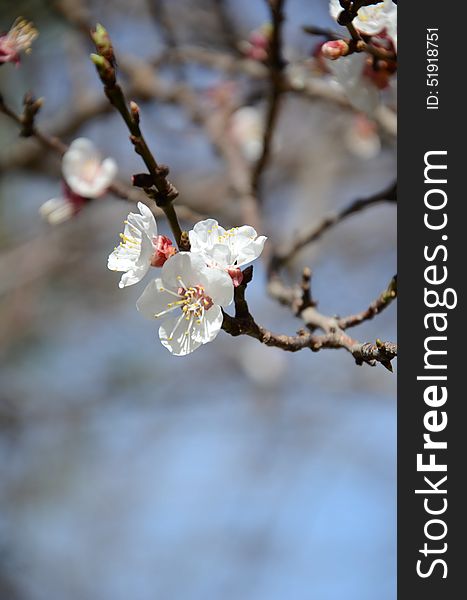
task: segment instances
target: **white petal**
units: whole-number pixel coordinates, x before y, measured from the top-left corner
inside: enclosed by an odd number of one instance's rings
[[[101,175],[106,179],[107,183],[107,188],[111,184],[118,172],[118,167],[116,161],[112,158],[108,157],[102,162],[101,169]]]
[[[166,261],[162,268],[161,277],[165,286],[169,289],[175,291],[180,287],[184,285],[188,288],[196,285],[200,283],[199,277],[202,270],[207,268],[203,259],[199,254],[194,254],[190,252],[179,252]]]
[[[207,219],[197,223],[189,233],[189,238],[192,252],[198,252],[206,248],[210,248],[219,241],[219,236],[225,235],[225,229],[219,226],[217,221],[213,219]]]
[[[206,251],[206,255],[208,262],[212,261],[218,266],[226,268],[232,265],[233,261],[232,254],[229,247],[224,244],[215,244],[212,249]]]
[[[247,225],[243,225],[243,226],[236,228],[237,237],[238,236],[244,238],[248,238],[253,240],[257,238],[257,234],[256,230],[252,227]]]
[[[224,270],[208,267],[204,267],[199,270],[198,283],[203,286],[207,295],[210,296],[214,304],[225,307],[231,304],[233,300],[234,288],[231,277]]]
[[[195,339],[192,334],[192,331],[188,331],[188,323],[182,314],[182,319],[177,316],[166,318],[159,329],[159,336],[163,346],[176,356],[183,356],[189,354],[202,345],[201,341]]]
[[[89,159],[95,156],[99,157],[100,155],[94,143],[88,138],[81,137],[77,138],[71,143],[67,152],[76,152],[82,155],[87,159]]]
[[[83,190],[86,190],[87,197],[97,198],[103,195],[108,189],[115,177],[117,172],[117,165],[114,159],[110,158],[106,158],[98,168],[95,175],[91,181],[82,180],[81,185]]]
[[[74,207],[64,198],[55,198],[47,201],[39,208],[40,215],[52,225],[56,225],[65,222],[74,216]]]
[[[379,93],[377,89],[370,80],[363,76],[363,71],[366,60],[366,55],[363,53],[342,57],[334,61],[328,60],[326,61],[331,71],[335,76],[338,82],[342,87],[352,105],[358,109],[370,115],[372,115],[379,105]]]
[[[331,17],[336,20],[337,20],[338,15],[342,12],[343,9],[340,4],[339,0],[330,0],[330,11]]]
[[[261,254],[263,250],[267,237],[265,236],[261,236],[254,240],[250,241],[250,243],[242,247],[239,252],[237,259],[236,266],[242,266],[258,258]]]
[[[140,269],[132,268],[123,274],[119,283],[119,288],[123,288],[139,283],[143,279],[149,269],[149,265],[147,269]]]
[[[68,184],[68,178],[74,176],[79,176],[79,172],[84,163],[91,161],[100,162],[100,156],[96,148],[92,142],[85,138],[79,138],[74,140],[63,156],[62,161],[62,173]]]
[[[41,205],[39,209],[39,213],[43,218],[47,218],[50,214],[59,208],[61,208],[68,203],[65,198],[59,197],[61,198],[53,198],[48,200]]]
[[[150,208],[141,202],[138,202],[137,206],[141,214],[143,226],[146,232],[149,237],[157,237],[158,231],[156,220]]]
[[[177,302],[177,298],[172,294],[168,293],[164,287],[161,279],[157,278],[149,283],[142,294],[137,301],[136,305],[139,312],[149,319],[156,319],[162,317],[155,316],[163,312],[168,311],[170,312],[173,307],[174,309],[172,313],[178,317],[183,314],[178,307],[174,306],[174,302]]]
[[[203,344],[213,341],[218,334],[221,328],[223,320],[223,315],[220,306],[214,305],[204,313],[204,317],[199,324],[196,323],[193,330],[193,336],[196,341],[199,341]]]

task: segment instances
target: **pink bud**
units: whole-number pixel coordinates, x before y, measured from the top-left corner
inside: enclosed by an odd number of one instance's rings
[[[158,235],[153,241],[155,247],[155,251],[152,258],[151,263],[152,267],[162,267],[167,260],[177,252],[176,248],[173,245],[171,240],[167,237],[162,235]]]
[[[257,47],[252,45],[249,49],[247,53],[247,57],[251,59],[259,62],[263,62],[267,60],[268,56],[268,54],[266,50],[260,47]]]
[[[266,49],[268,48],[269,40],[267,36],[260,30],[254,30],[250,35],[249,40],[252,45],[256,47]]]
[[[234,287],[237,287],[242,283],[243,279],[243,274],[240,268],[238,267],[231,267],[226,270],[232,279]]]
[[[348,44],[343,40],[335,40],[324,43],[321,49],[323,56],[331,60],[335,60],[347,54],[349,50]]]

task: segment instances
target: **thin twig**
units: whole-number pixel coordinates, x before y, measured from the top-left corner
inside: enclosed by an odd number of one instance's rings
[[[359,313],[353,315],[338,319],[338,324],[341,329],[344,330],[358,325],[365,321],[370,320],[387,308],[397,296],[397,276],[394,276],[391,280],[388,286],[379,296],[375,301],[373,301],[367,309]]]
[[[314,352],[327,348],[347,350],[359,365],[366,364],[373,366],[379,363],[392,372],[392,361],[397,355],[397,346],[390,342],[383,342],[377,339],[375,343],[361,343],[347,335],[338,325],[334,318],[322,315],[312,306],[308,306],[301,312],[301,316],[308,327],[309,331],[301,330],[294,336],[275,333],[257,324],[250,311],[245,296],[246,288],[252,277],[252,267],[244,270],[244,278],[241,284],[235,290],[235,316],[233,317],[225,313],[222,328],[232,336],[246,335],[254,338],[266,345],[276,347],[289,352],[296,352],[304,349],[308,349]],[[313,333],[316,328],[323,329],[323,334]]]
[[[280,109],[280,99],[283,92],[283,80],[282,75],[285,64],[282,52],[282,33],[283,23],[285,19],[284,10],[285,0],[268,0],[271,16],[272,30],[268,53],[268,58],[267,63],[269,70],[270,87],[264,129],[262,151],[260,156],[253,170],[252,177],[252,188],[257,195],[259,189],[261,176],[267,165],[271,154],[272,144]]]
[[[348,217],[373,205],[384,202],[397,202],[397,185],[394,183],[387,188],[369,197],[357,199],[343,209],[326,217],[316,226],[309,231],[302,234],[288,250],[275,256],[272,262],[272,270],[275,270],[288,262],[301,250],[306,246],[316,241],[327,231]]]
[[[97,33],[93,35],[97,50],[100,54],[91,56],[104,87],[104,91],[109,101],[121,115],[130,133],[130,140],[134,147],[136,153],[140,155],[148,169],[151,182],[144,190],[148,197],[153,199],[164,212],[168,221],[177,244],[181,248],[182,232],[173,204],[174,199],[178,197],[178,191],[168,178],[169,168],[158,163],[150,149],[141,130],[139,108],[134,102],[128,103],[122,89],[118,83],[116,78],[115,61],[110,40],[105,32],[105,48],[111,54],[106,57],[102,51],[102,47],[96,39]],[[106,31],[101,28],[101,32]]]

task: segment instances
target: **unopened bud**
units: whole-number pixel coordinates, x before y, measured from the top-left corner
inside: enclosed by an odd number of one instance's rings
[[[152,176],[146,173],[140,173],[138,174],[134,174],[132,177],[132,182],[133,186],[141,188],[151,188],[154,182]]]
[[[23,105],[28,112],[30,114],[34,116],[37,114],[42,107],[44,103],[44,98],[42,97],[37,99],[29,92],[25,94],[23,101]]]
[[[134,120],[137,124],[139,124],[140,118],[140,114],[139,107],[137,103],[133,101],[130,101],[130,108],[131,114]]]
[[[28,91],[23,98],[23,104],[24,108],[21,120],[22,124],[20,135],[23,137],[31,137],[34,133],[34,121],[37,114],[41,108],[45,99],[41,98],[37,99]]]
[[[323,44],[321,50],[323,56],[331,60],[335,60],[339,58],[348,54],[349,48],[348,44],[343,40],[332,40],[334,41],[329,41]]]
[[[96,67],[100,78],[105,85],[111,85],[115,84],[116,80],[115,74],[115,70],[109,61],[104,57],[100,55],[94,53],[89,56]]]
[[[98,53],[106,59],[113,66],[115,66],[115,57],[113,47],[110,38],[106,29],[102,25],[98,23],[95,30],[91,32],[91,37],[96,47]]]

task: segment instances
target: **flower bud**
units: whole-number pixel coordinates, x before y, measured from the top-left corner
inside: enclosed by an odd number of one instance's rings
[[[102,82],[106,85],[114,85],[116,81],[115,70],[110,62],[104,57],[100,55],[94,53],[89,56],[96,67],[100,78]]]
[[[154,183],[153,179],[151,175],[147,173],[139,173],[132,176],[132,185],[136,187],[143,188],[151,188]]]
[[[106,29],[102,25],[98,23],[95,30],[91,32],[91,37],[96,47],[98,54],[102,56],[114,67],[116,63],[115,58],[113,47],[110,38]]]
[[[140,114],[139,107],[137,103],[133,101],[130,101],[130,111],[133,118],[136,124],[137,123],[138,124],[140,120]]]
[[[343,56],[347,55],[349,48],[348,44],[343,40],[332,40],[334,41],[329,41],[323,44],[321,48],[321,52],[324,57],[331,60],[335,60]]]
[[[162,267],[167,260],[172,256],[177,253],[177,249],[173,245],[171,240],[167,237],[162,235],[158,235],[153,241],[155,247],[155,251],[152,258],[151,263],[152,267]]]

